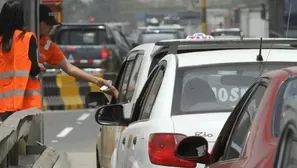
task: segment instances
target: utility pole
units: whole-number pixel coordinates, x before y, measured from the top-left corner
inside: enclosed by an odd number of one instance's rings
[[[207,34],[207,0],[201,0],[202,13],[202,17],[201,22],[202,20],[201,27],[201,31],[206,34]]]
[[[193,33],[192,26],[192,22],[190,18],[188,18],[187,23],[188,21],[187,28],[187,34],[189,35]],[[192,12],[193,11],[193,7],[192,0],[188,0],[187,3],[187,10],[188,12]]]

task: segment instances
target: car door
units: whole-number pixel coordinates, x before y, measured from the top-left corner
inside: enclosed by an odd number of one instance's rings
[[[142,122],[148,121],[149,116],[152,106],[157,94],[160,83],[163,83],[161,78],[164,72],[165,71],[160,71],[160,67],[156,67],[152,72],[149,77],[144,86],[134,107],[132,114],[131,123],[128,128],[124,130],[121,136],[121,139],[118,145],[117,164],[117,168],[126,168],[130,167],[134,164],[137,159],[135,153],[140,154],[140,151],[133,151],[136,149],[142,149],[142,150],[146,149],[145,144],[143,144],[142,133],[145,133],[145,129],[142,124]]]
[[[116,88],[117,88],[119,92],[119,96],[117,100],[114,98],[112,99],[111,104],[121,103],[122,104],[128,103],[131,99],[134,92],[134,91],[133,87],[136,82],[138,76],[137,75],[137,71],[138,73],[143,57],[143,51],[138,50],[140,51],[134,51],[129,54],[127,59],[124,62],[116,82]],[[120,134],[124,128],[125,127],[109,126],[103,126],[100,130],[101,142],[99,147],[100,153],[99,151],[100,163],[103,165],[109,164],[109,160],[103,159],[111,156],[117,142]],[[110,142],[111,139],[115,141]]]
[[[261,80],[252,86],[247,92],[244,97],[246,100],[239,102],[237,106],[232,113],[237,113],[237,116],[230,116],[234,118],[232,118],[226,122],[229,122],[235,118],[237,119],[232,126],[232,131],[229,133],[225,127],[229,127],[230,130],[230,126],[226,123],[222,131],[224,133],[219,135],[218,140],[217,140],[213,155],[213,162],[215,162],[208,167],[213,168],[236,167],[242,167],[245,160],[242,156],[246,143],[249,137],[251,125],[258,111],[260,105],[263,98],[268,85],[268,82],[265,80]],[[221,144],[218,142],[222,142]]]

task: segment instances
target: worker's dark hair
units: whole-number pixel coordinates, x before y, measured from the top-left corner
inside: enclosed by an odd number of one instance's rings
[[[17,37],[19,38],[23,38],[26,32],[24,28],[24,12],[23,5],[20,1],[14,0],[8,0],[3,6],[0,15],[0,36],[2,36],[2,42],[1,40],[2,46],[2,50],[3,52],[7,52],[11,50],[14,33],[17,29],[22,31],[22,33]]]

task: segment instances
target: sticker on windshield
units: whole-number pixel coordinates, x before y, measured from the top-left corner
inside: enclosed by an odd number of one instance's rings
[[[221,88],[212,87],[212,89],[215,94],[215,95],[219,101],[224,102],[229,101],[233,102],[237,102],[244,94],[247,90],[249,88],[225,88],[221,87]]]

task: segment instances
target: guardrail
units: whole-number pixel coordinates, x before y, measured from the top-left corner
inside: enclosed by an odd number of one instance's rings
[[[0,168],[17,167],[22,166],[22,167],[45,168],[59,167],[60,164],[64,168],[69,167],[68,160],[63,157],[59,157],[66,155],[63,153],[59,153],[52,148],[48,148],[44,145],[37,142],[40,138],[35,135],[37,131],[33,131],[40,128],[34,128],[34,120],[42,116],[44,112],[36,108],[26,110],[20,111],[14,113],[5,120],[0,126]]]
[[[62,71],[58,69],[51,69],[44,73],[42,77],[43,83],[42,87],[43,91],[43,110],[60,110],[81,109],[86,108],[84,102],[85,96],[88,92],[92,92],[99,91],[99,87],[94,84],[90,83],[86,81],[76,79],[70,76]],[[85,69],[83,70],[98,77],[111,80],[114,84],[117,73],[104,73],[101,69],[97,69],[91,68],[93,69]]]

